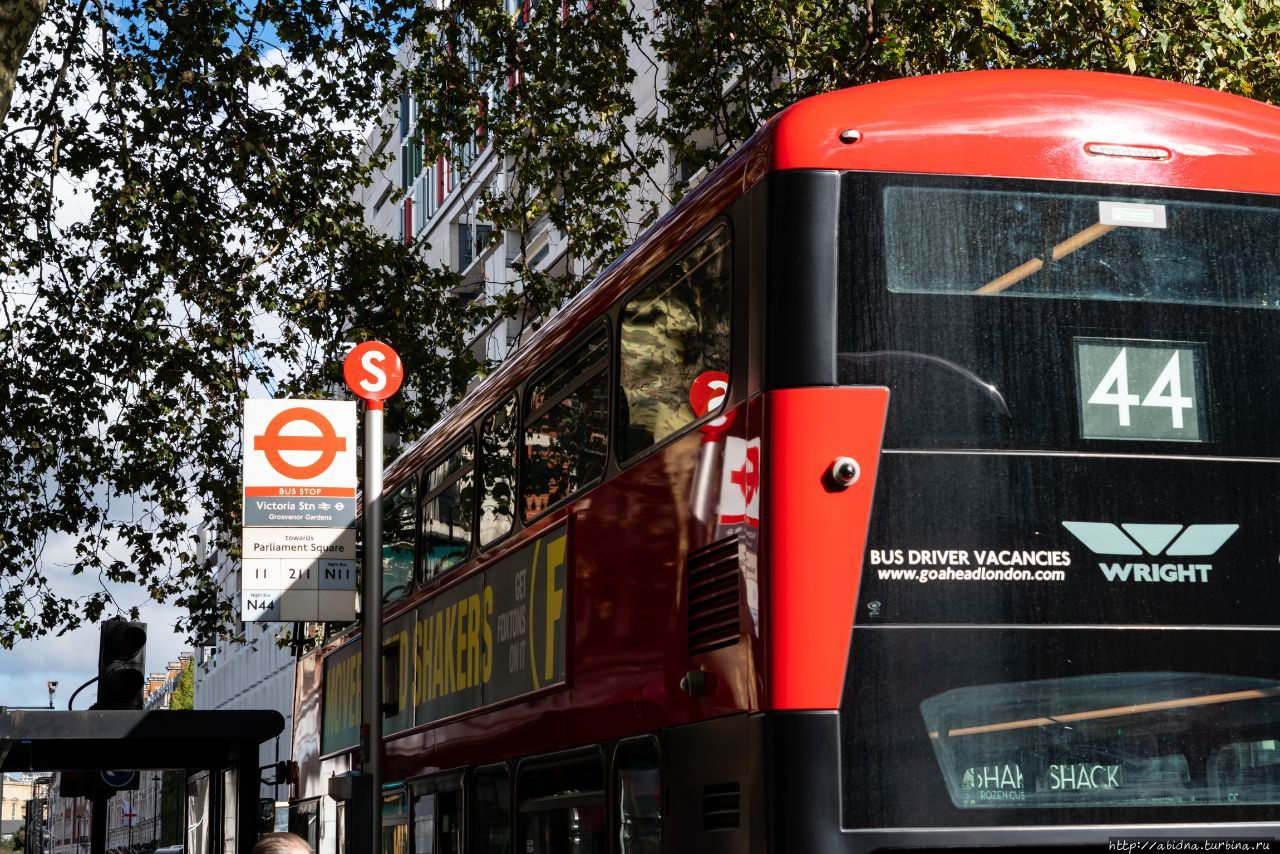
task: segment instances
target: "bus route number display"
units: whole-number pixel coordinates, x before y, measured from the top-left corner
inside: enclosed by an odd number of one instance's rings
[[[1193,343],[1076,337],[1074,341],[1082,438],[1091,439],[1200,442],[1208,441],[1206,415],[1207,389],[1202,345]]]

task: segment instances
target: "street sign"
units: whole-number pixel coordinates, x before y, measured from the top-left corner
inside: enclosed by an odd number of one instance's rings
[[[344,498],[352,507],[356,492],[356,404],[351,401],[244,401],[244,498],[248,507],[251,498],[319,501],[337,501]],[[271,507],[253,506],[252,510],[261,513],[271,512]],[[295,521],[284,521],[283,525],[295,525]]]
[[[242,618],[247,621],[350,621],[355,615],[356,403],[348,401],[286,400],[249,400],[244,407],[244,522],[242,556]]]
[[[246,559],[297,559],[302,558],[312,561],[323,559],[355,561],[355,529],[350,527],[336,528],[261,528],[245,527],[241,556]]]
[[[366,401],[382,401],[395,394],[403,381],[403,367],[399,357],[390,346],[376,341],[368,341],[358,345],[350,351],[344,362],[344,377],[348,386],[355,395]]]

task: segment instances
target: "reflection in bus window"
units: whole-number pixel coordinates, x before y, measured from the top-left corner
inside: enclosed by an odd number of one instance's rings
[[[517,400],[513,397],[486,418],[482,424],[480,440],[480,466],[482,487],[478,528],[479,544],[484,546],[502,537],[512,528],[515,506],[517,419]]]
[[[409,854],[408,807],[405,792],[400,787],[393,790],[383,792],[382,801],[382,854]]]
[[[382,586],[384,602],[393,602],[404,596],[410,589],[413,581],[415,529],[416,483],[411,479],[385,499],[383,509]]]
[[[620,744],[615,761],[615,789],[617,801],[619,826],[617,833],[619,854],[662,854],[661,772],[657,743],[649,737]]]
[[[307,842],[312,851],[318,850],[319,842],[319,817],[320,799],[313,799],[290,805],[288,816],[288,828],[289,832],[296,834]]]
[[[525,518],[531,518],[599,478],[603,474],[606,449],[608,412],[607,335],[603,332],[575,351],[531,387],[525,430],[525,465],[523,483],[523,510]]]
[[[955,689],[924,700],[921,709],[954,806],[965,808],[1233,805],[1280,803],[1280,684],[1268,679],[1193,673],[1152,672],[1104,674]]]
[[[237,808],[239,801],[237,785],[238,781],[237,769],[232,768],[222,771],[222,814],[223,822],[222,849],[224,854],[236,854]]]
[[[470,551],[473,516],[473,445],[469,440],[452,452],[446,460],[429,471],[424,482],[423,521],[423,581],[432,579],[465,561]]]
[[[460,854],[462,842],[461,775],[451,774],[443,777],[426,778],[409,782],[412,798],[413,854]]]
[[[477,769],[473,776],[473,788],[471,817],[473,829],[473,854],[512,854],[510,825],[511,819],[510,792],[510,776],[505,766]]]
[[[413,815],[413,824],[414,854],[435,854],[435,792],[429,792],[415,797],[412,805]]]
[[[462,824],[461,791],[455,787],[451,789],[442,789],[437,795],[437,843],[436,854],[460,854],[462,847]]]
[[[520,800],[519,819],[520,851],[524,854],[604,854],[608,851],[603,784],[603,770],[599,756],[585,760],[545,767],[521,769],[518,782]]]
[[[621,314],[620,363],[619,459],[627,459],[668,437],[698,418],[690,403],[690,390],[698,376],[708,371],[729,372],[730,326],[730,241],[727,227],[720,227],[642,291],[628,301]]]

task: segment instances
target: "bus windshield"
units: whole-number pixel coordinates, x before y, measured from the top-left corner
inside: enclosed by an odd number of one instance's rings
[[[1251,205],[1139,198],[1129,196],[903,186],[883,188],[885,270],[888,289],[895,292],[936,293],[1142,301],[1262,308],[1280,308],[1280,254],[1275,251],[1280,232],[1280,208]]]
[[[971,177],[852,173],[845,176],[836,368],[838,383],[887,386],[893,390],[884,447],[1143,452],[1162,444],[1165,453],[1271,457],[1280,425],[1276,407],[1256,407],[1257,377],[1280,375],[1280,350],[1270,345],[1280,333],[1280,200],[1272,196],[1133,186]]]

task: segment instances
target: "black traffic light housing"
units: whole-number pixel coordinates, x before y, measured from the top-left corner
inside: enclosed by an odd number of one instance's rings
[[[145,682],[145,668],[146,624],[117,618],[105,621],[101,625],[97,701],[93,709],[139,710],[142,706],[142,689]]]

